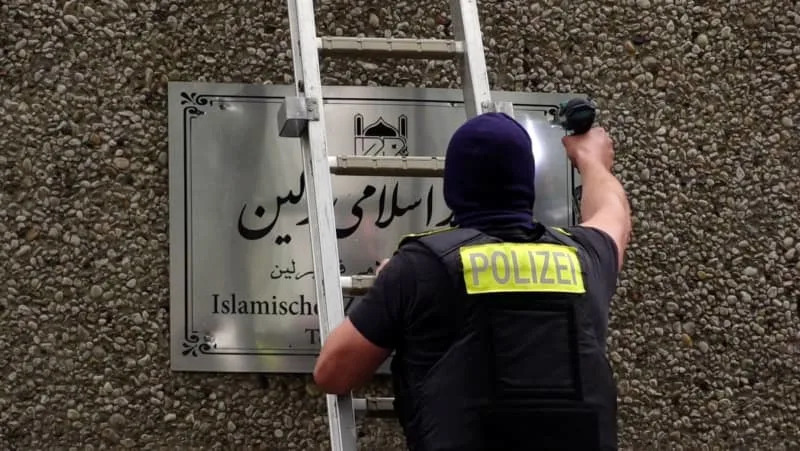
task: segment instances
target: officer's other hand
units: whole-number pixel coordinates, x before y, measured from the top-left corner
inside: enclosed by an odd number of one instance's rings
[[[562,142],[566,150],[567,156],[578,169],[580,171],[583,166],[590,165],[600,164],[610,171],[613,163],[614,153],[613,142],[603,127],[595,127],[581,135],[572,135],[563,137]]]

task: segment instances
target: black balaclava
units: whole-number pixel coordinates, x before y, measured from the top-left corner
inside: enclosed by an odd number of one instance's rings
[[[460,227],[482,229],[497,227],[521,227],[529,230],[534,228],[533,219],[533,207],[535,199],[535,164],[530,137],[525,129],[514,119],[503,113],[486,113],[470,119],[460,127],[451,138],[446,155],[444,181],[444,195],[446,204],[453,211],[453,223]]]

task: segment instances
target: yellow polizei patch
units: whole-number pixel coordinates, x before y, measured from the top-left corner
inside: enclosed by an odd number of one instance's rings
[[[580,263],[576,248],[562,245],[542,243],[492,243],[461,247],[460,252],[464,279],[468,294],[504,292],[552,292],[581,294],[586,292]]]

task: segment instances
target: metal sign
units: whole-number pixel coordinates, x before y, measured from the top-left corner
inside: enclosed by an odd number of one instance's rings
[[[177,371],[250,372],[311,372],[320,346],[311,256],[304,175],[298,140],[278,137],[276,118],[284,96],[294,95],[291,86],[191,83],[172,82],[169,86],[170,256],[171,368]],[[330,153],[349,155],[444,155],[450,136],[465,119],[460,90],[331,87],[324,90]],[[451,214],[444,203],[441,179],[334,176],[335,212],[343,275],[372,274],[380,260],[392,254],[401,235],[448,224]],[[497,92],[494,98],[514,102],[516,119],[530,132],[537,165],[535,218],[547,224],[562,225],[574,223],[573,191],[578,182],[561,146],[562,128],[550,124],[558,104],[574,96]],[[346,310],[360,298],[345,298]]]

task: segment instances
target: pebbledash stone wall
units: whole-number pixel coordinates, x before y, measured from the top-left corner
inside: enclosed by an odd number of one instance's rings
[[[208,448],[243,449],[324,449],[327,445],[324,400],[307,377],[171,373],[168,358],[168,194],[166,89],[168,80],[291,84],[285,3],[277,0],[169,1],[6,0],[0,4],[0,187],[0,449]],[[636,228],[613,308],[609,353],[619,385],[621,442],[624,449],[798,449],[800,445],[800,331],[796,304],[800,295],[800,197],[798,128],[800,124],[800,13],[794,1],[621,0],[617,1],[485,1],[480,4],[493,88],[504,90],[583,92],[595,97],[603,109],[601,120],[617,140],[616,170],[632,200]],[[445,2],[320,1],[319,29],[326,34],[446,38]],[[389,86],[459,87],[453,63],[326,60],[324,83]],[[395,422],[371,420],[361,427],[363,449],[400,449],[402,440]],[[372,393],[389,393],[383,379],[372,386]]]

